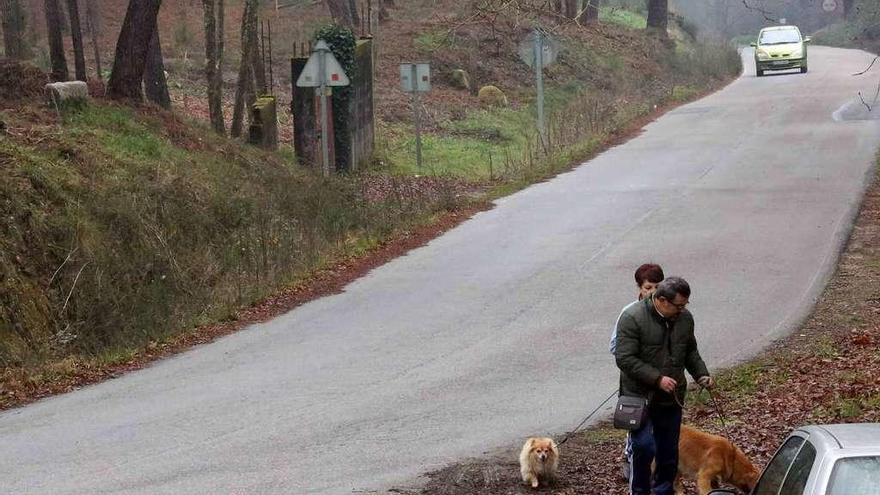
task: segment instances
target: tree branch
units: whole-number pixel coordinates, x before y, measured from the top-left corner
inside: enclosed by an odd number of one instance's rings
[[[763,8],[755,6],[749,4],[748,0],[742,0],[743,5],[749,10],[760,13],[764,18],[766,20],[770,22],[779,23],[779,18],[769,17],[776,14],[767,10]]]

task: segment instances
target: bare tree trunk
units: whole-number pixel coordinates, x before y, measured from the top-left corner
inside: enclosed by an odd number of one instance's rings
[[[260,47],[260,42],[258,35],[257,20],[255,20],[253,28],[249,33],[252,39],[250,44],[252,48],[251,62],[252,64],[252,71],[255,81],[256,86],[253,91],[258,94],[264,94],[268,92],[268,87],[266,77],[266,70],[264,65]]]
[[[28,29],[29,33],[28,37],[30,46],[37,46],[40,40],[39,35],[39,30],[35,28],[40,24],[40,19],[39,14],[33,4],[31,4],[29,9],[30,13],[30,24],[33,28],[29,30]]]
[[[258,8],[259,4],[258,0],[246,0],[242,17],[241,36],[241,59],[238,76],[233,113],[231,128],[230,134],[234,137],[240,137],[244,118],[245,107],[251,103],[250,98],[253,98],[254,90],[254,63],[256,36]]]
[[[51,72],[50,76],[53,81],[65,81],[69,79],[69,74],[64,51],[63,39],[61,29],[60,7],[57,0],[45,0],[45,10],[50,50],[51,67]]]
[[[349,10],[352,20],[352,24],[354,27],[355,32],[360,25],[360,18],[357,7],[357,0],[349,0]]]
[[[354,30],[355,27],[350,7],[349,0],[327,0],[327,3],[331,16],[335,22],[341,26]]]
[[[100,22],[96,15],[98,9],[95,3],[98,0],[86,0],[86,25],[91,37],[98,80],[103,81],[102,66],[99,46],[100,28]]]
[[[856,9],[855,8],[855,4],[856,0],[844,0],[843,2],[844,14],[846,18],[851,18]]]
[[[713,9],[715,30],[721,40],[726,40],[730,37],[730,33],[729,4],[724,0],[714,0]]]
[[[599,15],[599,8],[601,0],[585,0],[585,4],[582,10],[578,19],[578,23],[585,24],[598,21]]]
[[[141,84],[151,39],[156,26],[158,12],[161,4],[161,0],[130,0],[126,14],[116,47],[113,67],[108,85],[108,94],[111,98],[120,100],[131,99],[139,102],[143,100]]]
[[[217,76],[219,80],[221,95],[222,97],[223,70],[225,43],[225,0],[217,0],[217,67],[218,72]]]
[[[3,0],[0,3],[0,11],[2,11],[2,21],[4,40],[5,57],[19,60],[23,60],[29,57],[29,51],[25,41],[26,18],[25,11],[22,7],[20,0]]]
[[[222,45],[217,32],[217,19],[215,11],[215,0],[203,0],[205,29],[206,71],[208,100],[211,125],[218,134],[225,134],[225,124],[222,105],[222,77],[220,60]]]
[[[647,27],[650,29],[656,29],[662,36],[666,36],[668,25],[668,0],[648,0],[648,10]]]
[[[171,102],[165,75],[164,63],[159,36],[159,31],[158,26],[153,31],[153,35],[151,40],[143,77],[145,92],[148,100],[166,109],[171,109]]]
[[[78,0],[67,0],[68,7],[72,41],[74,52],[75,69],[76,79],[82,81],[87,81],[87,77],[82,36],[79,13]]]

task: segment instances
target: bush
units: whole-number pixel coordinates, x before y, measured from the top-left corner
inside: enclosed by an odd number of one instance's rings
[[[337,177],[322,179],[279,161],[277,156],[223,140],[206,130],[193,129],[169,117],[137,116],[133,110],[96,106],[69,117],[63,129],[52,129],[52,138],[37,147],[5,140],[0,143],[0,163],[8,164],[0,182],[0,366],[10,366],[66,354],[99,355],[111,349],[137,347],[191,326],[228,317],[238,309],[297,279],[352,242],[369,243],[397,227],[430,216],[445,198],[368,198],[357,178]]]

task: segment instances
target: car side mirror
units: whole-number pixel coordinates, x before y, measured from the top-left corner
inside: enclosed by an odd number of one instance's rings
[[[807,36],[809,37],[804,37],[803,40],[804,43],[810,43],[812,41],[811,37]]]
[[[755,48],[757,47],[757,43],[756,42],[752,42],[751,41],[750,46]]]
[[[736,492],[730,490],[722,489],[715,489],[717,490],[713,490],[707,495],[736,495]]]

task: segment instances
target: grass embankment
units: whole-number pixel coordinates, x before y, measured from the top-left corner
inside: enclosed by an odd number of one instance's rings
[[[481,42],[481,33],[462,33],[456,36],[442,35],[442,29],[417,38],[414,48],[435,59],[435,80],[439,80],[481,53],[497,53],[495,69],[511,75],[504,81],[485,80],[506,92],[511,105],[503,107],[480,106],[476,98],[466,100],[474,104],[471,111],[438,111],[436,116],[428,115],[427,130],[423,137],[423,166],[420,171],[415,164],[415,140],[410,119],[389,120],[382,125],[379,160],[390,173],[452,175],[466,180],[502,183],[508,191],[511,183],[530,183],[553,174],[588,156],[616,133],[659,107],[685,101],[718,87],[739,73],[741,66],[739,57],[731,47],[699,44],[674,22],[671,41],[662,42],[644,30],[644,17],[637,13],[608,8],[601,11],[611,23],[583,28],[565,26],[552,36],[557,43],[558,59],[545,70],[545,106],[547,142],[542,144],[536,129],[536,108],[533,71],[517,59],[515,43],[502,43],[501,48]]]
[[[29,110],[24,106],[0,113],[8,131],[0,140],[0,232],[0,367],[6,369],[0,401],[69,373],[126,361],[140,350],[204,324],[235,317],[236,311],[283,287],[293,285],[334,260],[366,252],[395,231],[426,222],[454,201],[442,191],[412,188],[401,194],[392,180],[377,184],[357,178],[322,179],[296,166],[287,155],[263,152],[216,136],[164,112],[135,110],[101,103],[67,114],[63,125],[56,125],[49,110]]]

